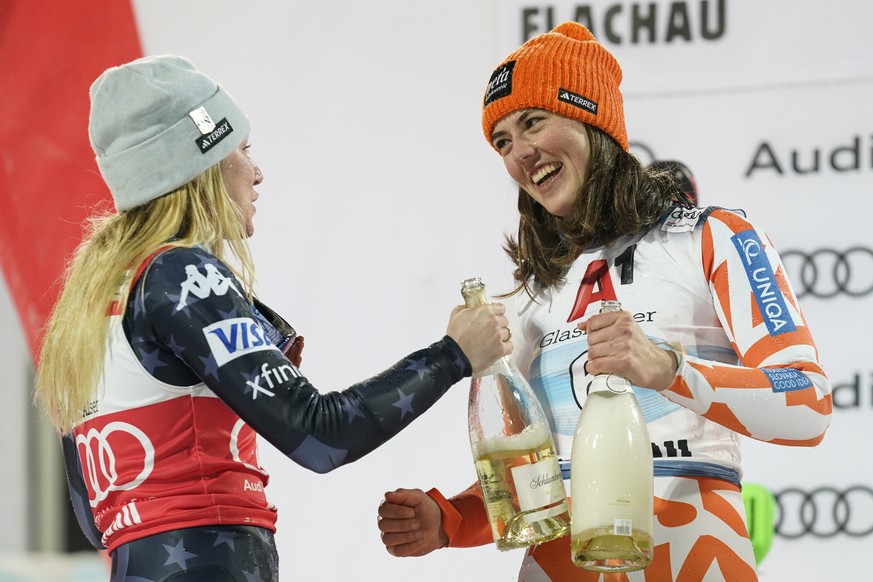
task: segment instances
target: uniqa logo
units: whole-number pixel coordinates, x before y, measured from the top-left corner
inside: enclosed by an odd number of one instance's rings
[[[784,298],[781,293],[771,264],[764,247],[756,232],[752,230],[747,230],[736,234],[731,238],[739,254],[757,305],[771,336],[776,336],[783,333],[795,331],[796,327],[793,322]]]

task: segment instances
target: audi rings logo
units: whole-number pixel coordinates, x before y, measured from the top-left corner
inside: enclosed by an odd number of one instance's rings
[[[873,293],[873,249],[858,246],[842,251],[831,248],[824,248],[809,252],[790,250],[779,253],[798,298],[802,298],[807,295],[823,299],[831,298],[841,294],[853,297],[861,297]]]
[[[133,425],[123,422],[110,422],[99,431],[93,428],[84,435],[78,435],[75,440],[80,449],[80,454],[84,476],[94,494],[94,498],[89,500],[92,508],[106,498],[111,491],[133,489],[145,481],[153,469],[155,456],[153,445],[145,433]],[[136,475],[119,475],[116,466],[116,456],[112,445],[125,451],[125,457],[129,459],[134,455],[141,454],[142,470]]]
[[[820,538],[830,538],[841,534],[852,537],[864,537],[873,533],[873,489],[863,485],[855,485],[842,490],[828,486],[819,487],[808,491],[798,488],[788,488],[776,493],[777,515],[775,527],[776,534],[789,539],[796,539],[807,535]]]

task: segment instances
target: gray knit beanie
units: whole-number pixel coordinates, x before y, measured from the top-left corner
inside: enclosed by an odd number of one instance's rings
[[[250,121],[228,93],[183,57],[172,55],[144,57],[120,66],[107,69],[92,85],[90,91],[91,102],[89,135],[99,168],[119,211],[130,209],[166,194],[186,184],[229,155],[250,133]]]

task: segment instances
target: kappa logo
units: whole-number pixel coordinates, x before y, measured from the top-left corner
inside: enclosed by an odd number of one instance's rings
[[[154,446],[146,434],[135,426],[125,422],[116,421],[109,423],[100,430],[91,427],[86,434],[80,434],[75,437],[82,465],[83,475],[94,495],[93,499],[89,499],[90,505],[94,507],[106,498],[110,492],[134,489],[146,480],[154,468],[155,456]],[[136,476],[119,475],[116,465],[116,456],[112,444],[124,449],[124,456],[128,460],[141,454],[142,469]],[[135,442],[139,447],[130,447]]]
[[[779,335],[783,333],[795,331],[796,327],[792,319],[784,298],[780,290],[773,270],[760,239],[752,229],[734,235],[732,239],[741,259],[757,305],[771,336]]]
[[[217,365],[220,367],[237,358],[250,353],[277,348],[267,339],[263,330],[257,322],[250,318],[241,317],[223,320],[207,326],[203,331]]]
[[[188,297],[192,294],[199,299],[206,299],[212,292],[219,296],[223,296],[231,289],[241,297],[243,296],[230,279],[222,275],[214,264],[208,263],[204,266],[207,274],[203,275],[195,265],[190,264],[185,267],[187,279],[180,284],[181,292],[176,311],[180,311],[187,306]]]

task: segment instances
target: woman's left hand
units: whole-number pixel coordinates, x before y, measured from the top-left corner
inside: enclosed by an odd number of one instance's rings
[[[650,341],[628,311],[597,313],[576,326],[581,330],[587,332],[589,345],[586,371],[590,374],[611,373],[623,376],[636,386],[649,388],[660,391],[669,387],[673,380],[677,367],[677,359],[670,351],[660,348]]]

